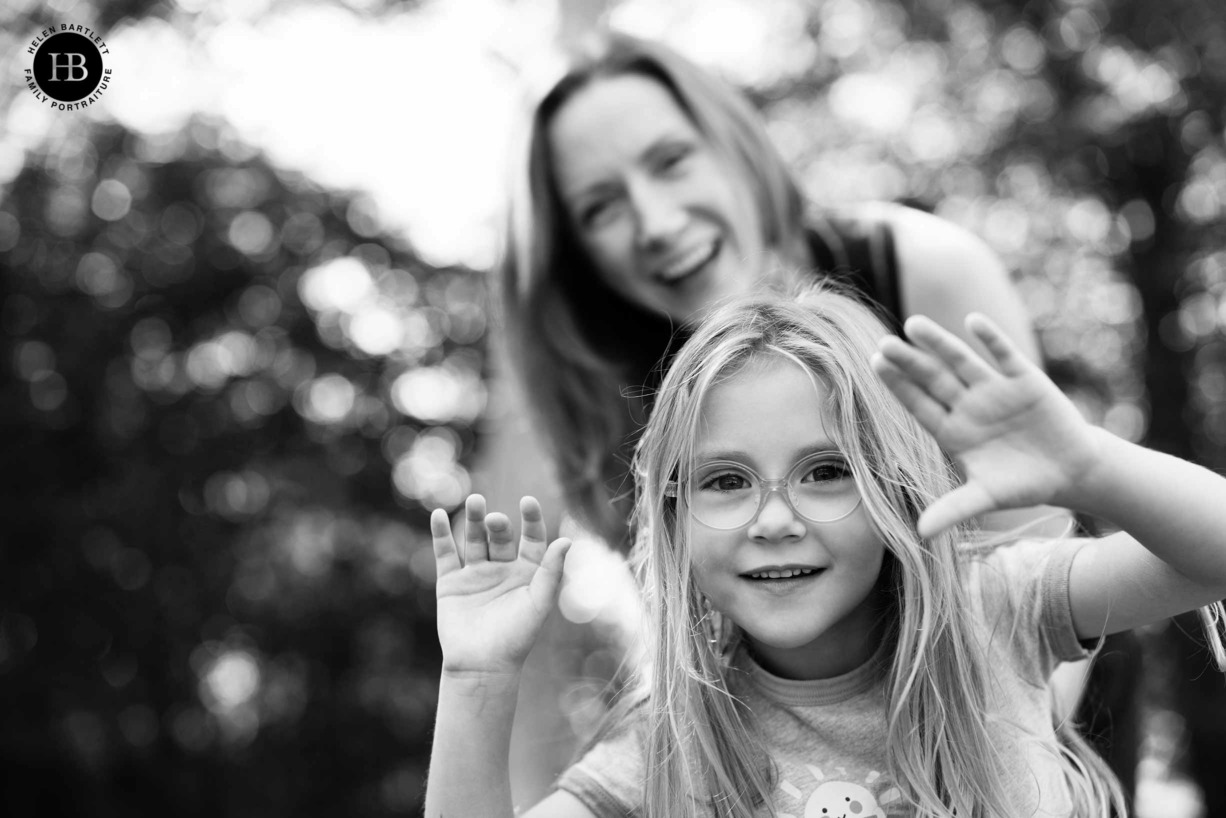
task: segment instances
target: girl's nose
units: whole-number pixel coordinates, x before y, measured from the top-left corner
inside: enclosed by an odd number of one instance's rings
[[[747,533],[752,537],[770,540],[780,540],[804,536],[806,529],[804,523],[788,501],[782,490],[771,490]]]

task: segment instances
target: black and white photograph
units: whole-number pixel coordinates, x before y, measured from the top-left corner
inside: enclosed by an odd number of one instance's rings
[[[7,817],[850,818],[1226,818],[1226,6],[1215,0],[7,0],[0,10],[0,728],[0,814]]]

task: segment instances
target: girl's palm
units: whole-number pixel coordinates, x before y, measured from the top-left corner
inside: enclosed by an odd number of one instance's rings
[[[432,516],[431,525],[438,571],[436,594],[438,607],[437,624],[446,672],[468,674],[517,674],[557,596],[568,540],[546,544],[544,523],[538,503],[530,497],[521,501],[521,538],[517,547],[507,516],[497,513],[486,515],[483,497],[472,495],[466,502],[464,552],[461,558],[445,512],[437,509]]]
[[[926,537],[962,520],[988,512],[1060,501],[1093,460],[1093,444],[1088,425],[1071,403],[1039,368],[1024,357],[998,328],[981,315],[971,315],[967,321],[968,330],[984,344],[994,360],[989,362],[965,343],[926,318],[911,318],[905,327],[914,347],[896,338],[884,339],[874,366],[891,390],[963,469],[966,483],[936,501],[920,516],[920,533]]]

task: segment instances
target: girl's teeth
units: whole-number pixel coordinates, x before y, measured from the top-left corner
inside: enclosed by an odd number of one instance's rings
[[[752,575],[753,578],[760,579],[771,578],[769,579],[790,578],[800,576],[806,576],[814,573],[814,569],[786,569],[781,571],[777,570],[756,573]]]

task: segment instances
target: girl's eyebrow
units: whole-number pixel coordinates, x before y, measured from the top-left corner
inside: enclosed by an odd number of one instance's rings
[[[751,465],[755,459],[745,451],[734,449],[701,450],[696,457],[694,462],[701,463],[724,460]],[[793,452],[793,463],[811,455],[822,453],[843,454],[836,444],[828,440],[820,440],[809,444]]]

